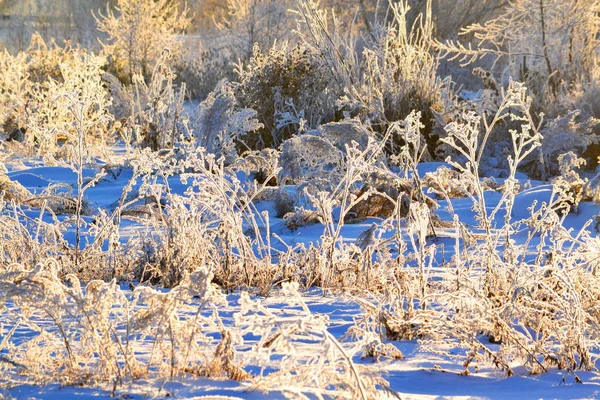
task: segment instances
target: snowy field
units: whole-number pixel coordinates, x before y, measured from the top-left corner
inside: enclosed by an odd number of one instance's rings
[[[364,400],[395,399],[600,399],[600,2],[596,0],[18,0],[0,0],[0,21],[19,27],[10,37],[0,35],[0,399],[307,399]]]
[[[563,370],[551,369],[541,374],[531,374],[517,362],[510,366],[515,376],[507,377],[505,372],[495,369],[491,363],[482,363],[464,377],[464,349],[454,348],[452,341],[435,345],[415,339],[395,341],[383,340],[398,349],[404,355],[402,359],[368,357],[348,339],[348,331],[366,317],[365,304],[376,305],[382,298],[363,291],[348,293],[338,290],[309,289],[300,294],[311,313],[305,312],[275,288],[267,297],[252,296],[270,311],[272,318],[307,318],[311,321],[326,317],[326,330],[345,347],[353,362],[388,381],[391,393],[404,399],[470,398],[509,399],[592,399],[600,397],[600,373],[579,371],[575,374]],[[31,320],[18,326],[10,338],[11,345],[3,348],[1,353],[4,371],[0,380],[2,395],[9,398],[82,399],[115,396],[119,398],[242,398],[247,399],[284,398],[285,385],[266,392],[261,380],[279,368],[285,353],[269,356],[267,365],[257,362],[260,358],[258,349],[266,338],[246,330],[248,324],[233,317],[241,311],[239,293],[229,294],[214,309],[225,328],[238,329],[242,337],[235,346],[236,357],[244,361],[244,370],[252,375],[251,379],[237,381],[187,376],[153,380],[143,379],[112,388],[110,383],[99,382],[96,386],[61,386],[48,377],[48,383],[36,384],[20,374],[17,360],[11,365],[10,346],[14,348],[36,338],[42,328],[46,334],[57,335],[56,326],[44,314],[32,315]],[[7,163],[9,170],[7,175],[33,193],[40,193],[55,184],[75,186],[76,174],[66,167],[50,167]],[[257,202],[257,212],[266,211],[271,215],[269,229],[289,245],[318,243],[324,228],[320,223],[290,231],[282,219],[274,217],[273,201]],[[125,169],[119,175],[105,178],[85,193],[91,208],[112,210],[132,175],[132,171]],[[523,177],[519,182],[526,188],[515,196],[513,219],[526,218],[532,204],[550,201],[552,186],[541,182],[530,181]],[[438,237],[430,239],[441,251],[432,262],[430,279],[448,273],[442,262],[452,258],[456,236],[452,228],[438,231]],[[569,229],[580,230],[585,222],[600,211],[600,207],[591,203],[581,203],[578,214],[569,214],[562,224]],[[322,332],[313,337],[296,337],[291,340],[295,352],[318,355],[325,349]],[[374,224],[382,223],[381,219],[375,218],[342,227],[343,242],[353,242]],[[452,205],[460,220],[468,226],[476,225],[471,199],[452,199]],[[19,320],[20,308],[8,300],[2,313],[2,337],[6,337],[13,327],[9,321]],[[121,241],[126,242],[132,232],[148,228],[138,221],[131,220],[122,224],[120,234]],[[181,319],[191,318],[200,303],[196,297],[181,304],[177,312]],[[134,345],[142,360],[154,342],[152,337],[146,339],[139,337]],[[167,179],[172,192],[183,194],[187,187],[177,175]],[[218,344],[221,328],[207,325],[208,344]],[[491,210],[502,195],[489,190],[486,194],[487,203]],[[439,163],[419,165],[420,174],[424,175],[444,165]],[[437,213],[444,219],[449,219],[447,205],[442,200]],[[513,239],[524,243],[528,240],[527,229],[513,235]],[[481,340],[493,351],[499,350],[499,345],[482,336]],[[38,218],[39,210],[25,209],[23,217]],[[122,293],[129,299],[134,298],[130,287],[122,284]],[[63,234],[73,245],[75,232],[72,228]],[[528,242],[529,247],[534,250],[540,241],[539,235]],[[98,170],[92,168],[84,170],[86,177],[94,176]],[[84,240],[93,241],[92,233],[83,232]],[[116,335],[128,336],[118,324],[114,326],[120,330]],[[52,215],[44,214],[43,219],[52,222]],[[85,217],[89,227],[93,225],[90,217]],[[207,309],[202,312],[208,318],[211,312]],[[168,293],[169,289],[159,289],[159,293]],[[394,231],[384,233],[391,238]],[[498,221],[504,220],[504,216],[499,214]],[[77,333],[73,332],[73,340],[77,340]]]

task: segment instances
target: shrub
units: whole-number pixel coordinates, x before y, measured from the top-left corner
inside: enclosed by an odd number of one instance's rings
[[[90,155],[94,148],[98,149],[111,142],[109,131],[110,119],[108,110],[111,104],[110,96],[104,87],[102,79],[103,73],[102,69],[106,61],[103,57],[78,49],[72,48],[68,43],[62,48],[52,42],[48,45],[38,36],[34,36],[32,43],[28,50],[13,57],[6,54],[0,60],[7,68],[0,81],[1,102],[10,105],[2,116],[4,129],[15,138],[22,139],[29,150],[39,155],[71,157],[68,145],[74,144],[76,135],[74,127],[80,118],[86,126],[85,144],[86,156]],[[72,101],[86,102],[86,107],[79,116],[71,112]],[[13,135],[16,131],[22,135]]]
[[[134,0],[118,0],[114,11],[107,5],[106,16],[100,13],[97,19],[98,29],[108,35],[108,43],[103,45],[105,53],[110,56],[114,68],[119,76],[130,81],[135,74],[140,74],[145,78],[149,78],[154,67],[165,49],[169,50],[174,57],[180,57],[182,48],[181,42],[177,35],[184,31],[188,25],[190,20],[187,16],[187,9],[181,12],[175,2],[168,0]]]
[[[344,165],[343,153],[338,150],[326,139],[318,136],[310,135],[303,135],[287,140],[283,145],[279,163],[281,167],[280,175],[278,180],[281,184],[285,184],[287,180],[297,183],[306,182],[316,185],[320,182],[326,185],[333,184],[339,177],[343,173]]]
[[[295,201],[294,197],[287,192],[284,188],[279,189],[274,198],[276,215],[274,215],[278,218],[282,218],[289,213],[294,211]]]
[[[372,217],[388,218],[398,212],[401,217],[407,217],[410,205],[414,201],[420,201],[419,197],[415,194],[421,189],[413,188],[408,180],[398,179],[394,174],[380,172],[373,173],[366,177],[362,187],[355,192],[355,197],[364,198],[349,211],[346,223],[353,219],[362,219]],[[435,202],[425,196],[427,204],[432,208],[437,208]],[[399,210],[394,209],[398,203],[400,206]]]
[[[168,148],[173,148],[175,144],[180,142],[185,131],[184,126],[187,120],[184,115],[184,103],[186,95],[186,86],[176,87],[174,82],[176,77],[172,68],[168,65],[173,56],[169,50],[164,50],[155,65],[148,82],[141,73],[133,76],[134,92],[132,109],[133,113],[129,121],[129,128],[135,131],[137,144],[143,147],[148,147],[155,151]]]
[[[323,137],[335,146],[339,151],[346,152],[346,146],[351,146],[353,141],[359,145],[359,149],[364,150],[368,147],[369,141],[374,135],[357,119],[348,119],[343,121],[329,123],[321,125],[315,130],[308,132],[311,134]]]
[[[202,101],[218,86],[221,81],[226,80],[231,81],[236,77],[232,65],[234,57],[230,54],[221,48],[205,47],[204,44],[198,44],[193,42],[194,38],[185,43],[185,52],[176,66],[178,79],[178,83],[185,83],[191,98]]]
[[[559,156],[573,150],[577,155],[583,155],[589,146],[600,142],[600,137],[593,133],[594,128],[600,124],[600,120],[593,118],[583,119],[579,110],[569,112],[564,116],[558,116],[554,119],[546,122],[541,130],[544,139],[540,150],[543,157],[543,163],[539,164],[539,158],[535,157],[531,157],[524,162],[523,168],[529,173],[532,178],[543,178],[549,176],[555,176],[560,174],[560,165]]]
[[[501,16],[480,24],[473,24],[463,29],[461,35],[472,35],[479,44],[475,49],[451,42],[444,44],[438,42],[438,47],[451,57],[460,59],[463,64],[468,64],[483,56],[490,55],[509,58],[512,76],[525,80],[542,105],[549,105],[561,93],[568,93],[577,82],[590,82],[594,79],[595,59],[595,50],[597,42],[598,7],[592,0],[574,2],[561,0],[520,0],[506,4]]]
[[[300,1],[300,27],[301,37],[308,47],[316,50],[323,58],[334,88],[341,96],[337,104],[346,113],[369,121],[374,130],[383,137],[391,123],[402,120],[413,111],[421,111],[424,127],[422,134],[427,142],[429,153],[434,156],[438,138],[432,133],[435,124],[434,111],[442,110],[442,93],[443,83],[437,76],[438,61],[433,52],[433,26],[431,18],[431,1],[427,2],[426,12],[418,16],[414,25],[409,28],[407,21],[408,3],[404,1],[390,5],[391,22],[377,24],[371,28],[372,34],[363,46],[363,51],[360,55],[358,38],[345,36],[338,21],[333,17],[328,19],[326,13],[318,8],[318,2],[310,0]],[[392,137],[390,152],[403,142],[400,138]]]
[[[22,203],[33,195],[24,187],[20,183],[13,181],[7,176],[4,173],[0,172],[0,192],[2,195],[2,200],[10,202],[13,201],[17,203]]]
[[[60,278],[60,266],[56,260],[51,259],[28,268],[16,263],[0,271],[0,298],[4,302],[10,301],[27,310],[16,323],[37,333],[34,337],[10,347],[12,357],[16,360],[13,366],[18,367],[24,375],[43,383],[56,380],[66,385],[79,385],[109,381],[112,387],[144,377],[173,379],[177,375],[188,373],[203,365],[203,376],[221,377],[222,370],[206,360],[233,359],[220,352],[214,353],[211,337],[204,333],[217,331],[222,323],[216,313],[206,317],[200,313],[209,304],[226,304],[225,298],[211,282],[211,273],[203,268],[184,276],[180,285],[165,293],[146,287],[138,287],[131,296],[127,296],[115,281],[107,282],[93,280],[84,285],[75,275],[68,275],[64,281]],[[202,299],[196,313],[182,315],[182,306],[196,298]],[[150,352],[142,351],[149,337],[153,338]],[[52,329],[43,323],[45,318],[52,321]]]
[[[276,148],[286,140],[296,134],[299,128],[306,124],[310,127],[316,127],[319,123],[333,120],[335,112],[333,104],[337,96],[329,83],[323,63],[315,51],[303,45],[290,46],[286,43],[277,44],[264,55],[256,45],[247,66],[237,68],[238,81],[234,85],[234,92],[240,107],[254,109],[257,113],[257,118],[264,126],[252,134],[244,135],[241,139],[249,149]]]
[[[591,132],[588,120],[592,117],[598,117],[596,101],[580,101],[584,98],[590,99],[590,94],[598,91],[597,57],[599,16],[597,3],[593,0],[576,1],[554,0],[520,0],[507,3],[499,16],[483,23],[475,23],[463,29],[461,34],[472,38],[476,45],[452,42],[437,43],[437,48],[450,60],[458,59],[462,65],[468,65],[488,55],[494,58],[494,63],[504,63],[507,67],[506,74],[524,82],[533,94],[532,107],[536,113],[544,112],[548,116],[544,136],[551,137],[543,143],[545,157],[550,151],[548,168],[550,172],[557,172],[556,156],[574,148],[581,154],[594,138],[586,138]],[[552,137],[561,137],[559,144]],[[545,177],[544,172],[535,175]],[[576,122],[577,114],[582,114]],[[554,148],[548,152],[548,147]],[[594,164],[595,157],[591,157]]]
[[[241,147],[240,143],[244,142],[246,137],[260,130],[263,126],[256,118],[256,111],[250,108],[240,108],[230,86],[225,83],[216,88],[198,107],[192,121],[192,130],[195,136],[195,145],[201,147],[218,158],[223,157],[230,163],[236,158],[236,144]]]

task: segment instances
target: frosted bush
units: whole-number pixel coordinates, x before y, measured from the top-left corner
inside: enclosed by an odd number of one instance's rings
[[[358,116],[370,121],[373,129],[383,135],[391,123],[403,119],[413,111],[419,111],[425,116],[423,134],[427,141],[429,153],[434,156],[438,138],[432,133],[435,122],[433,110],[441,111],[443,82],[437,77],[438,61],[431,50],[433,29],[431,17],[431,3],[427,2],[426,11],[416,18],[416,23],[410,26],[406,19],[410,7],[407,2],[390,4],[389,25],[378,21],[371,28],[371,35],[361,44],[357,37],[345,33],[335,15],[328,15],[315,0],[300,1],[299,10],[299,32],[304,43],[322,54],[328,73],[340,96],[337,105],[345,114]],[[397,138],[392,139],[398,144]]]
[[[190,98],[200,100],[204,99],[218,86],[221,81],[226,80],[232,81],[235,77],[234,71],[231,67],[232,62],[236,60],[236,56],[219,45],[221,41],[214,37],[206,38],[190,37],[184,43],[184,53],[181,58],[177,63],[178,78],[180,82],[185,82],[190,94]]]
[[[499,16],[483,23],[475,23],[463,29],[461,35],[474,35],[476,48],[460,43],[456,44],[451,41],[445,44],[438,43],[438,47],[453,59],[458,59],[464,64],[468,64],[483,56],[508,57],[511,69],[511,76],[525,81],[536,95],[536,101],[546,106],[556,98],[569,92],[575,82],[589,82],[594,79],[595,57],[594,53],[597,42],[597,7],[592,0],[576,2],[560,0],[520,0],[508,4]]]
[[[0,66],[3,72],[0,75],[0,103],[2,106],[2,111],[0,111],[0,120],[4,133],[11,135],[17,130],[25,129],[27,123],[23,120],[26,118],[25,109],[27,102],[27,94],[31,87],[31,83],[29,77],[27,57],[26,53],[22,52],[15,56],[10,55],[6,50],[0,54]]]
[[[129,243],[135,258],[135,276],[144,281],[159,282],[166,286],[177,284],[186,271],[208,263],[218,266],[214,271],[216,282],[227,289],[243,286],[250,287],[269,284],[278,270],[270,262],[271,250],[268,245],[270,238],[261,232],[259,224],[264,226],[266,217],[256,212],[253,200],[261,195],[262,186],[246,186],[237,178],[235,166],[226,166],[223,159],[218,160],[200,147],[187,155],[186,159],[163,164],[147,150],[134,162],[135,174],[143,181],[136,197],[151,199],[150,206],[143,211],[149,218],[142,220],[147,229],[141,231]],[[166,179],[176,174],[180,176],[181,182],[189,187],[183,194],[171,193]]]
[[[584,194],[587,198],[592,200],[598,204],[600,204],[600,174],[598,174],[586,183],[583,189],[584,190]]]
[[[256,111],[258,120],[264,125],[255,132],[251,132],[243,137],[243,141],[249,149],[261,149],[265,147],[277,147],[287,139],[295,135],[299,127],[298,118],[290,119],[290,104],[302,114],[301,119],[305,120],[309,127],[315,127],[323,121],[329,122],[334,118],[336,94],[331,91],[323,63],[314,49],[301,45],[293,46],[286,43],[277,44],[266,53],[262,52],[258,46],[254,47],[252,55],[247,65],[237,67],[237,81],[234,85],[236,99],[242,108],[250,108]]]
[[[128,128],[134,130],[137,143],[144,147],[149,147],[155,151],[167,148],[172,148],[180,142],[185,131],[184,127],[188,119],[184,115],[184,102],[186,94],[185,84],[178,88],[174,84],[175,75],[172,69],[168,64],[173,55],[169,50],[164,50],[157,62],[148,81],[140,74],[133,75],[134,92],[132,108],[133,112],[128,123]]]
[[[280,168],[279,164],[280,152],[274,149],[264,149],[260,151],[248,151],[243,153],[241,157],[237,158],[233,167],[251,176],[259,183],[264,183],[268,185],[273,185],[276,181]]]
[[[3,173],[0,172],[0,194],[2,192],[3,200],[9,202],[14,201],[17,203],[22,203],[26,200],[32,197],[31,193],[24,187],[20,183],[12,181],[10,178]]]
[[[262,49],[271,48],[293,36],[293,19],[288,10],[295,5],[292,0],[281,0],[277,2],[266,0],[247,1],[243,0],[228,0],[218,5],[219,11],[213,10],[210,16],[216,24],[218,32],[222,35],[227,48],[233,55],[232,60],[239,59],[246,60],[251,58],[255,44]]]
[[[256,111],[249,108],[239,109],[233,91],[229,85],[225,84],[219,86],[215,91],[211,92],[205,100],[199,105],[192,122],[192,128],[195,135],[195,143],[197,147],[202,147],[218,158],[223,157],[231,164],[236,159],[236,145],[243,143],[245,136],[264,127],[256,118]]]
[[[560,116],[553,120],[547,122],[540,133],[544,136],[541,149],[544,155],[546,170],[552,175],[556,175],[562,171],[559,164],[558,157],[562,154],[572,151],[579,155],[583,154],[589,145],[600,142],[600,138],[594,133],[594,128],[600,121],[593,118],[583,121],[579,111],[573,111],[562,117]],[[533,167],[527,169],[535,176],[543,175]]]
[[[554,366],[569,371],[593,369],[596,362],[598,331],[589,312],[593,313],[597,260],[591,260],[586,254],[597,246],[597,241],[586,229],[590,222],[578,233],[563,228],[564,216],[560,211],[563,204],[574,199],[560,184],[556,186],[550,202],[536,209],[534,205],[526,222],[529,228],[527,241],[522,245],[515,245],[510,238],[524,221],[510,221],[515,195],[515,174],[519,164],[540,145],[541,138],[531,120],[529,109],[531,102],[523,85],[512,83],[504,97],[494,121],[501,119],[503,110],[510,110],[510,119],[523,122],[522,131],[510,130],[514,154],[509,158],[510,172],[499,205],[491,210],[485,205],[482,185],[477,174],[483,148],[496,122],[485,124],[483,140],[479,134],[479,119],[475,114],[465,115],[466,123],[448,126],[449,138],[444,140],[467,159],[465,164],[447,160],[460,170],[466,183],[470,183],[475,193],[469,194],[486,234],[478,240],[469,239],[459,228],[458,216],[454,216],[458,233],[454,256],[448,265],[453,270],[437,275],[435,283],[431,279],[431,262],[435,249],[426,239],[428,215],[419,204],[412,205],[409,217],[413,224],[408,226],[409,242],[414,254],[403,259],[402,279],[382,300],[380,305],[364,305],[368,316],[356,329],[379,332],[394,340],[418,338],[425,348],[438,351],[444,343],[460,349],[466,375],[479,363],[488,362],[510,375],[514,374],[513,363],[518,361],[533,373],[544,373]],[[580,165],[580,160],[572,153],[559,158],[566,180],[577,183],[579,177],[571,176],[572,168]],[[510,216],[492,231],[493,219],[500,207]],[[538,234],[541,239],[534,257],[529,256],[529,241]]]
[[[77,123],[76,118],[70,110],[72,100],[87,102],[87,106],[80,116],[86,125],[85,148],[89,157],[94,148],[100,149],[111,142],[109,126],[110,119],[108,109],[111,104],[111,99],[102,82],[102,68],[106,61],[103,57],[67,46],[60,47],[53,43],[47,44],[38,36],[34,36],[32,43],[28,50],[14,57],[6,55],[5,62],[11,65],[2,76],[0,83],[5,102],[12,104],[4,117],[4,129],[9,130],[9,134],[19,131],[23,133],[22,138],[27,148],[36,155],[59,155],[67,158],[71,156],[65,144],[73,144],[76,135],[72,125]]]
[[[182,44],[178,34],[186,29],[190,21],[187,15],[187,9],[181,12],[178,5],[168,0],[155,1],[151,0],[134,1],[130,0],[118,0],[114,10],[107,5],[106,14],[100,13],[97,19],[99,31],[104,32],[108,35],[107,43],[103,45],[105,53],[110,55],[114,67],[117,73],[132,82],[134,74],[141,74],[144,78],[148,78],[166,48],[177,58],[181,55]]]
[[[359,149],[364,150],[367,148],[369,140],[373,136],[359,120],[351,119],[321,125],[315,130],[308,133],[325,138],[339,150],[345,152],[346,146],[350,146],[353,141],[359,145]]]
[[[279,181],[284,184],[287,180],[294,182],[308,182],[318,185],[319,180],[325,184],[335,182],[343,172],[344,165],[343,154],[337,149],[327,139],[317,136],[306,134],[287,140],[283,145],[279,163],[281,166]]]
[[[598,10],[595,1],[535,0],[520,0],[508,3],[499,16],[482,23],[475,23],[463,29],[460,34],[473,38],[474,48],[470,42],[438,42],[436,47],[442,51],[442,57],[460,61],[463,66],[471,64],[488,55],[494,58],[494,64],[507,65],[505,74],[524,82],[533,94],[533,106],[536,112],[544,112],[550,117],[545,125],[539,127],[545,138],[543,144],[547,170],[556,171],[556,156],[575,148],[580,155],[595,138],[590,135],[590,117],[598,117],[594,101],[581,103],[580,98],[589,98],[590,94],[597,92],[598,80],[597,68],[598,22]],[[547,171],[535,170],[536,176],[546,177]],[[582,117],[576,121],[580,112]]]

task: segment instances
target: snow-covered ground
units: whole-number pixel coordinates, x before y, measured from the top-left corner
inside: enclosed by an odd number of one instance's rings
[[[390,384],[390,388],[404,399],[472,398],[493,399],[600,399],[600,372],[576,372],[582,383],[576,383],[572,374],[557,370],[539,375],[530,375],[517,365],[512,366],[517,375],[510,377],[490,366],[481,366],[477,372],[465,377],[461,373],[464,369],[458,356],[454,358],[421,348],[416,341],[391,342],[403,353],[405,358],[396,360],[382,358],[378,361],[355,354],[354,361],[358,364],[368,365],[379,371]],[[212,398],[275,399],[284,397],[280,392],[263,393],[245,382],[188,377],[169,381],[136,381],[132,384],[119,387],[113,395],[111,384],[97,387],[61,387],[55,384],[41,386],[24,383],[22,376],[8,373],[0,377],[0,398],[76,399],[101,398],[114,395],[118,398]],[[348,330],[364,313],[356,296],[315,289],[304,294],[304,299],[313,315],[326,315],[329,319],[329,332],[340,341]],[[26,165],[17,167],[8,163],[8,176],[36,194],[54,184],[74,185],[77,177],[69,168]],[[94,208],[111,209],[118,200],[131,175],[131,170],[124,170],[117,178],[108,176],[86,192],[86,198]],[[324,229],[318,224],[300,228],[293,232],[286,228],[282,219],[275,218],[271,201],[258,204],[258,211],[270,211],[271,232],[275,233],[289,245],[317,242]],[[549,200],[552,193],[551,185],[541,182],[532,182],[522,179],[520,183],[528,187],[517,195],[512,217],[514,221],[529,216],[528,208],[535,202],[540,204]],[[566,228],[581,229],[588,220],[600,212],[600,207],[591,203],[583,203],[578,213],[567,216],[564,222]],[[471,199],[453,199],[452,206],[462,222],[471,226],[476,224]],[[380,219],[374,218],[343,227],[342,234],[345,241],[352,241]],[[234,325],[233,314],[239,310],[239,293],[227,295],[228,306],[219,309],[219,313],[226,326]],[[444,250],[438,253],[438,258],[451,258],[455,241],[454,233],[450,230],[436,239]],[[276,291],[261,302],[275,312],[289,312],[284,298]],[[169,186],[175,193],[183,193],[187,186],[176,176],[169,178]],[[257,338],[249,334],[237,351],[240,356],[250,351]],[[16,330],[12,340],[23,340],[36,334],[24,327]],[[501,194],[489,190],[486,194],[487,205],[491,210],[500,199]],[[140,227],[132,221],[122,225],[121,240],[126,240],[129,233]],[[446,202],[441,199],[438,214],[443,220],[451,220]],[[438,164],[422,165],[421,174],[438,167]],[[260,374],[260,365],[246,365],[247,370]],[[515,235],[516,240],[524,242],[528,237],[525,232]],[[96,173],[96,169],[85,169],[85,175],[90,178]],[[30,217],[39,217],[39,210],[30,210]],[[505,216],[498,212],[496,221],[503,221]],[[74,231],[65,237],[73,243]],[[45,219],[51,223],[51,216],[46,214]],[[536,239],[531,242],[532,247],[536,245]]]
[[[553,371],[540,375],[519,374],[508,378],[491,367],[481,368],[478,373],[467,376],[459,375],[464,369],[456,360],[419,349],[417,341],[403,341],[393,343],[406,357],[400,360],[381,359],[377,364],[372,358],[362,359],[358,354],[353,361],[359,364],[369,364],[377,368],[389,382],[392,389],[404,399],[466,399],[471,398],[486,399],[600,399],[600,372],[577,372],[583,383],[576,383],[573,376],[563,371]],[[272,392],[267,394],[253,390],[251,385],[230,381],[220,381],[201,378],[184,378],[169,382],[149,382],[143,380],[117,390],[116,397],[125,399],[160,398],[166,397],[188,399],[208,398],[217,399],[221,396],[248,399],[283,399],[282,394]],[[314,290],[305,295],[305,300],[313,314],[326,315],[330,318],[329,331],[338,338],[342,337],[354,320],[361,317],[361,308],[351,297]],[[0,384],[10,386],[4,393],[16,399],[89,399],[108,396],[112,393],[109,385],[98,388],[64,387],[54,384],[43,386],[20,384],[17,376],[5,376],[0,379]],[[233,324],[232,312],[236,311],[239,296],[231,294],[228,298],[231,308],[220,310],[226,323]],[[274,310],[282,308],[281,298],[276,294],[262,301],[265,305]],[[244,344],[249,347],[255,342],[250,337]]]

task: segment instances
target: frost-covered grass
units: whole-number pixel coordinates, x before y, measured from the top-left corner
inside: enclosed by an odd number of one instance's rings
[[[93,215],[112,214],[121,202],[141,206],[135,199],[122,200],[124,191],[143,192],[145,185],[169,186],[161,212],[153,209],[122,215],[114,243],[105,238],[96,244],[98,228],[93,216],[83,217],[80,270],[71,271],[75,229],[69,217],[6,203],[2,226],[31,230],[31,238],[5,236],[5,257],[13,254],[14,260],[4,265],[2,275],[4,384],[13,397],[130,393],[189,397],[208,394],[225,394],[245,398],[261,397],[255,390],[270,391],[269,396],[286,396],[298,392],[358,396],[375,379],[384,379],[391,390],[406,396],[456,396],[509,397],[531,390],[531,397],[592,398],[598,393],[596,372],[583,372],[596,363],[597,273],[597,237],[578,233],[598,211],[596,204],[581,202],[578,210],[546,227],[538,225],[554,212],[534,204],[555,204],[556,188],[550,184],[519,179],[512,210],[497,212],[489,232],[496,241],[491,272],[483,268],[488,257],[484,227],[477,228],[481,217],[473,208],[473,198],[439,200],[438,216],[448,222],[456,215],[460,225],[436,227],[436,236],[429,236],[428,214],[410,214],[405,218],[371,218],[355,224],[342,224],[341,209],[334,205],[330,226],[319,223],[291,231],[281,218],[275,217],[274,200],[256,201],[245,218],[239,204],[231,204],[230,217],[239,219],[244,237],[254,223],[257,234],[248,238],[255,265],[246,265],[236,252],[218,254],[221,236],[206,236],[201,226],[224,223],[208,207],[226,207],[204,174],[220,176],[217,187],[240,198],[229,185],[255,193],[257,189],[244,173],[229,175],[196,164],[196,173],[175,171],[163,181],[155,171],[138,172],[138,162],[150,163],[143,153],[117,176],[107,175],[85,193]],[[35,195],[58,183],[75,186],[78,174],[60,167],[8,165],[8,177]],[[488,189],[482,193],[490,213],[504,200],[504,193]],[[286,297],[279,287],[281,281],[299,281],[302,297]],[[504,220],[516,228],[510,234],[515,262],[507,261]],[[148,257],[142,273],[138,257],[150,249],[159,257],[173,257],[170,265]],[[48,247],[45,230],[53,224],[64,246]],[[190,218],[200,218],[180,235],[155,232],[180,227]],[[190,252],[182,255],[162,246],[162,240],[171,240],[171,246],[189,246]],[[11,248],[8,240],[33,246],[30,255]],[[421,174],[445,166],[439,164],[418,164]],[[67,388],[76,383],[99,388],[74,392]],[[229,350],[223,351],[224,331],[229,335]],[[95,176],[97,167],[83,170],[86,177]],[[223,296],[222,288],[234,289],[236,294]],[[57,393],[53,381],[68,386]],[[298,199],[310,209],[310,197]],[[325,246],[337,234],[332,248]],[[273,242],[268,248],[258,240]]]
[[[600,394],[600,216],[597,174],[585,166],[592,161],[598,121],[593,99],[597,90],[597,14],[589,1],[511,1],[496,20],[469,28],[480,44],[437,41],[430,1],[416,16],[405,1],[390,4],[385,22],[376,18],[357,33],[313,0],[298,2],[296,43],[276,43],[272,49],[255,49],[236,68],[234,82],[221,81],[205,99],[186,102],[187,88],[177,75],[182,67],[180,33],[189,23],[186,10],[168,1],[118,0],[118,12],[98,16],[101,28],[110,36],[101,53],[36,37],[24,52],[0,54],[0,397],[128,397],[341,398],[352,399],[454,397],[511,398],[597,398]],[[439,77],[439,52],[477,65],[472,71],[484,84],[480,92],[458,93],[452,78]],[[256,8],[239,0],[239,10],[228,9],[227,34],[234,36]],[[493,69],[505,61],[520,74],[502,81]],[[479,59],[492,53],[497,59],[489,72]],[[504,45],[526,53],[528,58],[503,51]]]

